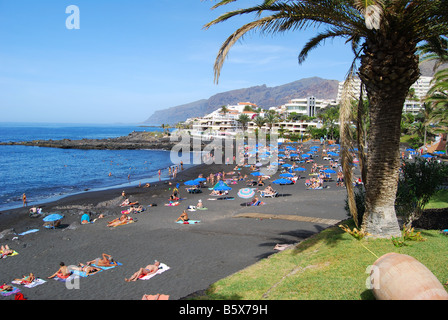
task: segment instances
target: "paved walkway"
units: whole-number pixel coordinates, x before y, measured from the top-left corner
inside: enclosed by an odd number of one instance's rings
[[[309,217],[294,215],[283,215],[285,214],[279,215],[274,214],[252,213],[243,213],[235,216],[233,217],[236,218],[244,218],[267,219],[275,219],[295,221],[306,222],[317,223],[321,224],[334,225],[340,222],[340,220],[334,219],[317,218],[313,217]]]

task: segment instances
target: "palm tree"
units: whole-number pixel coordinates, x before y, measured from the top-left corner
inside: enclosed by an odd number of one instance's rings
[[[278,116],[275,114],[271,112],[267,112],[264,116],[265,123],[266,123],[269,129],[270,134],[271,133],[273,124],[278,122]]]
[[[225,116],[227,112],[229,112],[228,108],[226,107],[228,106],[223,105],[222,107],[221,105],[220,113],[221,113]]]
[[[430,120],[446,130],[446,128],[448,125],[448,69],[444,69],[437,72],[434,76],[433,80],[433,84],[428,93],[425,103],[431,106],[431,111],[432,109]]]
[[[265,0],[259,5],[227,12],[205,25],[207,28],[235,17],[252,13],[256,14],[256,18],[238,29],[225,40],[218,53],[214,69],[217,83],[223,64],[231,47],[247,33],[253,31],[273,34],[293,30],[301,30],[311,27],[323,26],[314,37],[307,42],[299,54],[299,63],[303,62],[311,51],[327,39],[338,38],[345,38],[351,45],[355,58],[347,76],[347,84],[357,73],[366,89],[369,105],[370,127],[369,135],[365,185],[366,193],[366,208],[361,229],[375,237],[400,236],[400,231],[394,207],[400,163],[399,156],[400,124],[403,106],[410,87],[419,78],[419,57],[415,54],[419,43],[429,43],[431,48],[438,48],[443,41],[448,27],[448,1],[444,0],[318,0]],[[237,0],[221,0],[212,8],[217,8]],[[346,133],[346,122],[341,121],[341,136]],[[341,111],[341,120],[348,114]],[[360,62],[359,70],[356,62]]]
[[[241,122],[242,128],[243,126],[243,131],[246,131],[247,127],[247,124],[251,121],[250,117],[246,114],[240,114],[239,118],[237,120],[240,124]]]
[[[262,127],[266,122],[265,118],[260,116],[261,115],[257,115],[253,120],[253,121],[258,128],[261,129]]]

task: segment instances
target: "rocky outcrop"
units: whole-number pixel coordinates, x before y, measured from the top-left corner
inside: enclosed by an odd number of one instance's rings
[[[170,142],[170,137],[157,138],[147,132],[131,132],[128,136],[124,136],[115,138],[101,139],[90,139],[72,140],[68,139],[56,140],[38,140],[18,142],[2,142],[0,145],[18,145],[57,148],[68,149],[86,149],[109,150],[119,150],[126,149],[130,150],[141,149],[146,149],[169,150],[178,143],[176,140]]]

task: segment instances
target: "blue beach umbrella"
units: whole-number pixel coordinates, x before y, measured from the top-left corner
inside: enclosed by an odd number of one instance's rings
[[[194,179],[194,181],[201,182],[206,181],[206,178],[198,178]]]
[[[292,165],[290,164],[283,164],[282,167],[292,167]]]
[[[421,155],[421,157],[428,158],[432,158],[432,156],[428,154],[423,154],[425,155]]]
[[[287,179],[278,179],[273,181],[272,182],[272,183],[280,185],[289,184],[293,183],[292,182],[291,180]]]
[[[292,181],[288,179],[281,178],[273,181],[271,182],[275,184],[281,185],[282,191],[282,197],[283,195],[283,185],[288,184],[292,184]]]
[[[185,185],[191,186],[194,185],[199,185],[200,183],[199,181],[193,180],[187,180],[189,181],[185,181],[184,184]]]
[[[262,176],[263,174],[257,171],[258,172],[252,172],[251,175],[254,176]]]
[[[297,167],[299,168],[294,168],[294,171],[302,171],[300,172],[306,171],[306,169],[302,167]]]
[[[331,169],[326,169],[322,171],[325,173],[336,173],[336,171]]]
[[[290,178],[295,176],[289,173],[283,173],[279,175],[281,176],[279,177],[289,177]]]
[[[54,223],[64,218],[64,216],[59,214],[51,214],[42,219],[44,220],[42,221],[49,222],[53,222],[53,230],[55,227]]]

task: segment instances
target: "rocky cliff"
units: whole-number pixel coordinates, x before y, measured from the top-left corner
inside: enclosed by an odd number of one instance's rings
[[[268,87],[264,85],[229,91],[217,94],[208,99],[204,99],[194,102],[157,111],[148,119],[144,123],[153,125],[170,124],[174,124],[192,117],[199,117],[212,112],[224,105],[231,105],[240,102],[249,102],[254,103],[260,107],[266,109],[280,106],[295,98],[304,98],[310,96],[314,96],[320,99],[336,99],[338,88],[338,80],[328,80],[317,77],[313,77],[274,87]]]

